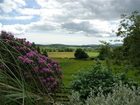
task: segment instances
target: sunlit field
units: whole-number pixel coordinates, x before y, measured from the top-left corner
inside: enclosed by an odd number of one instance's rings
[[[74,58],[74,52],[48,52],[48,56],[51,58]],[[99,53],[97,52],[88,52],[86,53],[90,56],[88,57],[94,57],[98,56]]]

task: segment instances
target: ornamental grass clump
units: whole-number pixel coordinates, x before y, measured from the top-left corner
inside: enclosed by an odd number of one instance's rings
[[[0,35],[0,81],[0,94],[1,92],[4,96],[9,94],[10,95],[13,90],[10,91],[11,88],[19,89],[19,93],[24,91],[21,90],[27,91],[27,89],[31,96],[32,91],[35,94],[43,94],[48,95],[51,93],[53,93],[58,90],[61,84],[61,79],[62,75],[60,67],[58,63],[47,57],[39,53],[36,49],[33,44],[28,41],[25,40],[27,39],[22,39],[16,38],[10,33],[9,33],[2,31]],[[10,87],[9,92],[7,89]],[[4,95],[3,93],[4,91]]]

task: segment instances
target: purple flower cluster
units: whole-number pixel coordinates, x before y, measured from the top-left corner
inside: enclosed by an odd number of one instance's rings
[[[22,63],[27,64],[34,65],[34,69],[33,67],[32,71],[39,74],[37,75],[40,75],[40,82],[47,87],[49,91],[52,90],[54,90],[57,86],[58,88],[59,83],[59,79],[61,79],[62,75],[61,77],[61,73],[59,65],[57,62],[53,61],[47,57],[38,53],[37,51],[31,51],[27,53],[26,54],[26,55],[19,56],[18,58]]]
[[[0,39],[1,39],[11,46],[19,52],[20,52],[20,55],[17,56],[17,58],[20,62],[23,69],[24,69],[23,71],[25,75],[25,78],[30,79],[29,73],[32,72],[33,75],[34,73],[36,77],[34,78],[38,78],[40,79],[35,79],[38,81],[39,85],[42,85],[46,87],[49,91],[57,89],[58,85],[59,86],[62,75],[60,67],[58,63],[41,54],[36,50],[32,47],[32,43],[31,43],[25,39],[14,38],[14,36],[12,34],[4,32],[1,32]],[[28,66],[28,71],[27,69]],[[27,75],[29,76],[26,76]]]

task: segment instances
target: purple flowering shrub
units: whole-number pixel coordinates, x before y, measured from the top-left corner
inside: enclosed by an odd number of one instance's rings
[[[1,57],[2,55],[5,62],[6,60],[6,65],[0,64],[0,69],[5,70],[10,74],[10,72],[8,72],[7,68],[10,68],[15,75],[19,78],[24,78],[26,82],[36,86],[40,88],[40,90],[48,92],[53,92],[56,90],[57,90],[61,83],[62,75],[60,67],[58,63],[43,55],[39,53],[33,45],[33,44],[28,41],[26,41],[26,39],[13,38],[15,37],[10,33],[9,33],[2,31],[0,35],[0,51]],[[18,66],[16,66],[17,64],[20,65],[20,71]],[[17,70],[18,68],[18,72]]]

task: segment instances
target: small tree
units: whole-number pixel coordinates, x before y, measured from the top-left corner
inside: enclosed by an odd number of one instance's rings
[[[48,54],[46,49],[42,49],[42,54],[46,56],[47,58],[48,56]]]
[[[105,60],[105,59],[110,57],[111,52],[111,48],[109,44],[109,43],[102,41],[101,42],[102,44],[100,49],[98,58],[101,60]]]
[[[87,53],[81,49],[78,49],[76,50],[74,55],[76,59],[81,59],[88,58],[89,57]]]
[[[39,46],[36,46],[36,50],[40,53],[41,53],[41,50]]]

